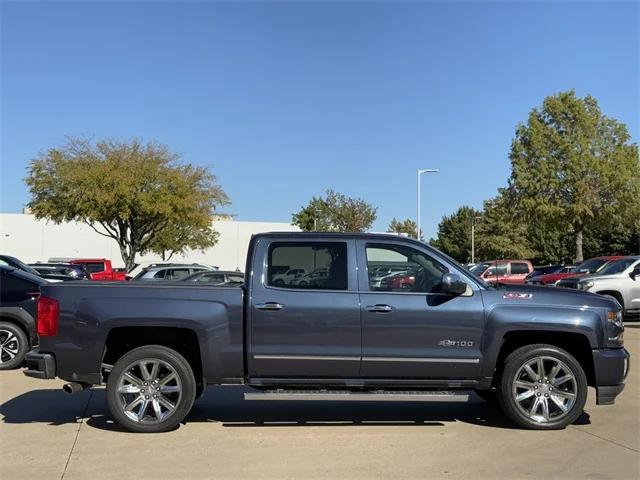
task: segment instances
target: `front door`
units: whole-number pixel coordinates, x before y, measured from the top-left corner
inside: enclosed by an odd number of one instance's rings
[[[361,378],[396,378],[429,380],[446,379],[477,379],[481,358],[481,342],[484,329],[484,313],[482,299],[478,287],[471,281],[466,294],[456,297],[437,293],[443,272],[456,272],[455,267],[426,249],[410,247],[398,242],[372,243],[363,240],[358,243],[359,263],[368,266],[360,273],[361,306],[363,329],[363,345]],[[381,269],[382,264],[400,271],[396,275],[379,282],[369,272]]]
[[[252,275],[249,304],[250,311],[248,364],[250,377],[287,378],[357,378],[359,371],[361,356],[361,332],[359,298],[357,290],[355,240],[326,240],[280,241],[263,239],[256,246],[256,258],[264,258],[263,276]],[[301,275],[284,276],[277,273],[292,269],[302,269]]]

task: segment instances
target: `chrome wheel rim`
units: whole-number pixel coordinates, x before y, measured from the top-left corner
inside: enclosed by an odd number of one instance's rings
[[[168,363],[158,359],[149,358],[136,361],[129,365],[117,380],[117,394],[121,410],[128,418],[138,423],[149,424],[158,424],[173,415],[182,397],[182,386],[176,370]]]
[[[526,361],[517,371],[512,386],[512,396],[519,411],[528,418],[538,423],[548,423],[555,422],[569,414],[575,404],[577,396],[577,383],[575,375],[568,365],[554,357],[546,356],[538,356]]]
[[[20,347],[18,338],[14,333],[8,330],[4,329],[0,329],[0,364],[7,363],[11,361],[15,358],[18,353]]]

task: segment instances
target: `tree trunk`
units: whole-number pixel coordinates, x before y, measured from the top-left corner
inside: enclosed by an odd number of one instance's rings
[[[125,264],[126,272],[130,272],[135,266],[135,257],[136,253],[132,249],[129,252],[126,247],[121,246],[120,249],[122,258]]]
[[[575,243],[576,245],[576,255],[575,262],[580,263],[584,261],[583,254],[583,227],[579,225],[576,229]]]

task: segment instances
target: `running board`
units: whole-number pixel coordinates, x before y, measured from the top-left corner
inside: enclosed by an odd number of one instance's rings
[[[292,390],[278,389],[276,390],[255,390],[244,393],[244,399],[250,401],[349,401],[412,402],[467,402],[469,398],[469,391],[391,391],[387,390],[367,391],[331,390]]]

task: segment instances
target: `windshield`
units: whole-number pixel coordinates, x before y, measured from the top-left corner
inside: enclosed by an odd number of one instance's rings
[[[582,272],[586,271],[591,274],[596,272],[604,265],[610,261],[602,258],[595,258],[585,261],[579,265],[576,269],[577,272]]]
[[[638,258],[631,258],[627,258],[615,261],[604,267],[598,274],[604,275],[608,275],[620,273],[624,271],[633,264],[638,261]]]
[[[477,276],[479,276],[491,265],[488,263],[480,263],[470,268],[470,272]]]

